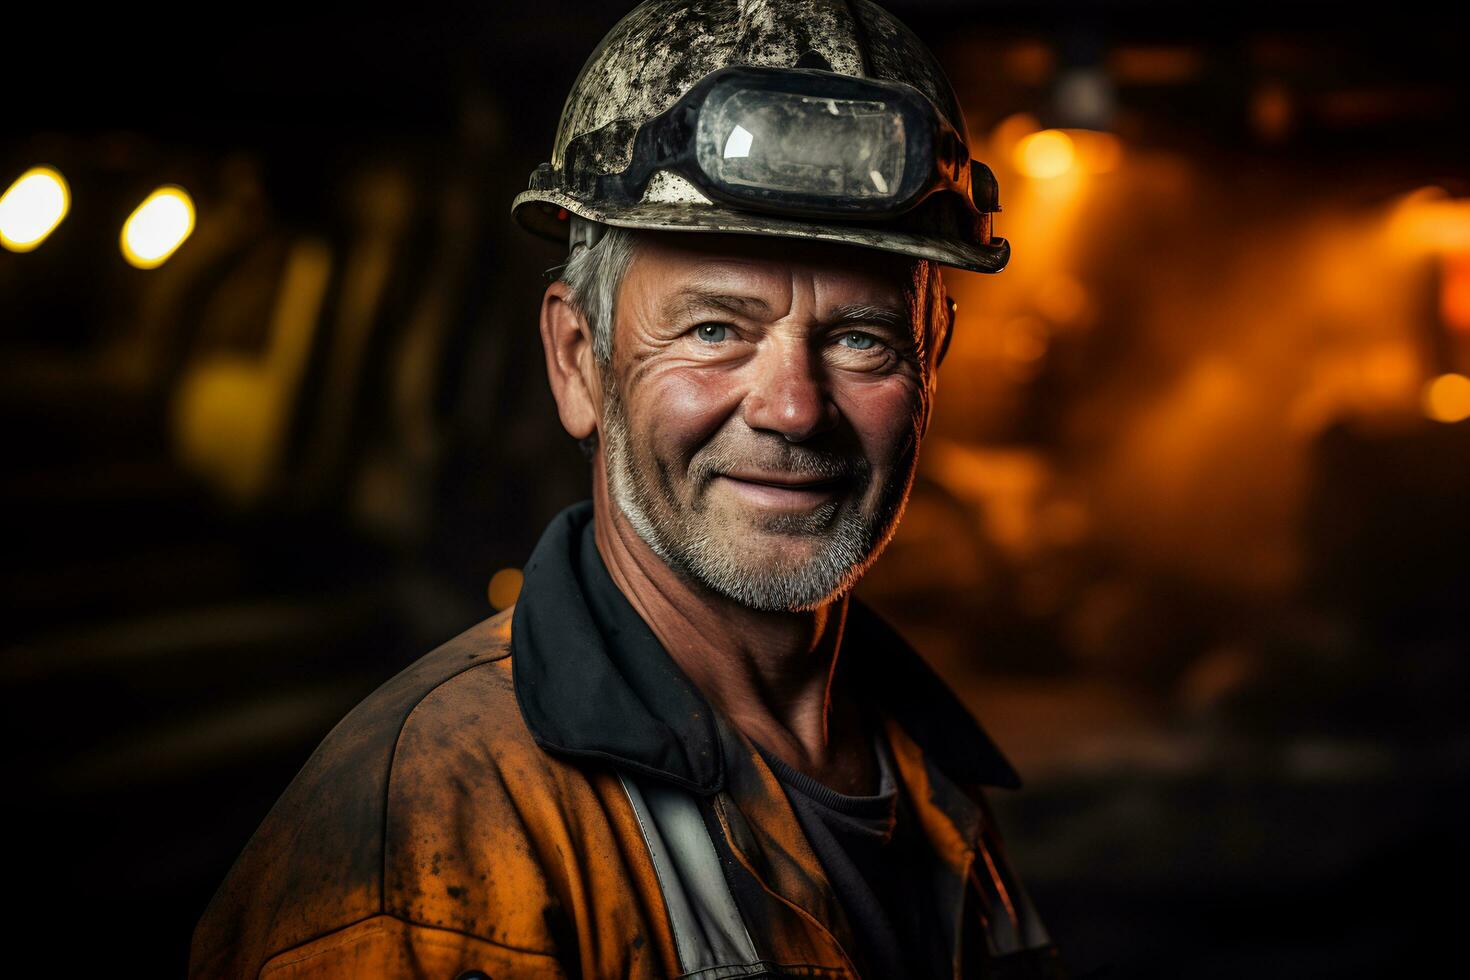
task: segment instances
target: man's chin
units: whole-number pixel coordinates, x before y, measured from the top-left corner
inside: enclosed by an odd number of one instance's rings
[[[819,502],[814,506],[793,508],[758,506],[742,497],[717,490],[704,497],[703,506],[691,507],[678,516],[648,514],[628,500],[619,503],[635,530],[664,559],[697,582],[751,608],[766,611],[799,611],[817,608],[851,586],[857,575],[871,563],[873,537],[855,502],[845,495]]]
[[[821,559],[833,547],[829,536],[802,532],[790,529],[775,529],[751,526],[730,535],[720,535],[713,542],[720,551],[735,558],[738,565],[750,570],[751,574],[769,574],[773,571],[785,572],[806,566]]]
[[[753,576],[790,575],[804,569],[856,562],[866,558],[864,543],[853,533],[855,521],[834,505],[807,512],[782,512],[730,513],[711,515],[714,519],[705,524],[707,550],[722,553]]]

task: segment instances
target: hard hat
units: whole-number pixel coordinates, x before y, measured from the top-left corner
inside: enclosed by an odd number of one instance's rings
[[[736,233],[843,242],[982,272],[1000,272],[1009,258],[1009,243],[991,235],[992,214],[999,210],[996,181],[988,166],[970,159],[969,140],[954,91],[933,55],[900,21],[868,0],[645,0],[614,27],[586,62],[564,106],[550,162],[539,165],[511,208],[522,227],[565,244],[571,217],[623,228]]]

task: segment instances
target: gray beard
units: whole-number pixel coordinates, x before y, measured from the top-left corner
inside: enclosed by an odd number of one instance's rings
[[[649,474],[634,466],[626,415],[614,385],[605,384],[603,452],[610,495],[634,531],[649,548],[672,568],[716,593],[757,611],[803,611],[819,608],[850,590],[891,539],[906,503],[916,460],[912,459],[884,486],[878,513],[866,520],[852,494],[803,514],[780,513],[769,515],[762,525],[766,532],[823,536],[825,543],[818,553],[802,563],[775,567],[716,539],[698,526],[701,513],[710,519],[701,501],[686,510],[668,489],[661,494]],[[797,455],[784,467],[820,477],[866,477],[869,468],[792,449]],[[701,451],[690,465],[691,478],[717,473],[738,461],[722,458],[721,453]],[[656,519],[656,502],[661,495],[669,519]]]

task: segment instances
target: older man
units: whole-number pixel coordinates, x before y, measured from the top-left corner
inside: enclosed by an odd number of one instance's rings
[[[988,232],[995,188],[982,164],[971,164],[954,98],[931,56],[895,19],[866,3],[647,2],[623,20],[591,58],[568,101],[554,154],[515,203],[522,224],[570,243],[569,261],[544,296],[539,324],[560,421],[592,457],[593,498],[558,515],[529,559],[519,603],[426,656],[370,697],[331,733],[250,842],[195,933],[194,976],[650,977],[655,976],[1062,976],[1044,930],[1004,858],[980,787],[1018,782],[983,732],[901,639],[849,595],[895,530],[913,479],[952,319],[937,266],[998,271],[1008,249]]]

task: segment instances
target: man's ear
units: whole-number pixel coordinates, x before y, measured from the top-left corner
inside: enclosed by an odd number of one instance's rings
[[[563,428],[575,439],[584,440],[598,429],[598,408],[601,404],[601,380],[596,363],[590,329],[584,317],[570,302],[570,288],[563,281],[555,281],[546,288],[540,313],[540,328],[549,382]]]
[[[943,335],[940,341],[938,357],[936,361],[936,369],[941,365],[947,353],[953,334],[957,312],[957,303],[945,293],[943,300],[944,309],[942,314],[943,318],[942,328]]]
[[[925,327],[930,330],[934,345],[937,349],[928,378],[925,414],[921,426],[921,437],[926,434],[933,414],[933,402],[937,392],[939,369],[948,351],[955,325],[957,305],[950,297],[944,285],[937,266],[930,266],[931,279],[928,289],[930,299],[926,311],[928,322]]]

